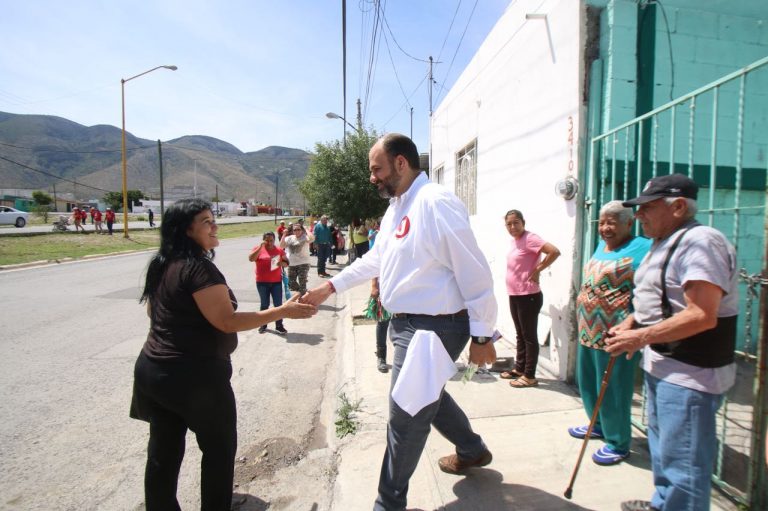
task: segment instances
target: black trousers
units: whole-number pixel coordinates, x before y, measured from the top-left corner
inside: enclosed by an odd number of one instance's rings
[[[198,445],[203,454],[201,464],[201,511],[230,511],[233,491],[234,461],[237,445],[235,398],[230,383],[232,370],[229,361],[209,359],[178,359],[160,362],[150,359],[142,353],[136,362],[133,400],[131,410],[132,417],[150,422],[150,432],[145,478],[145,498],[147,511],[180,510],[176,495],[179,472],[185,451],[185,437],[188,428],[195,433]]]
[[[369,249],[369,245],[368,241],[365,241],[365,242],[357,244],[354,245],[356,253],[356,257],[359,258],[363,256]]]
[[[516,332],[516,352],[515,369],[529,378],[535,378],[539,352],[539,346],[537,332],[538,316],[543,304],[543,294],[539,292],[534,294],[509,296],[509,305]]]

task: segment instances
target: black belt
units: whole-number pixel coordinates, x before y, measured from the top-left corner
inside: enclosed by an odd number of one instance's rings
[[[464,309],[452,314],[429,315],[427,314],[401,313],[393,313],[391,317],[398,319],[427,318],[430,319],[451,319],[449,320],[465,319],[469,318],[467,309]]]

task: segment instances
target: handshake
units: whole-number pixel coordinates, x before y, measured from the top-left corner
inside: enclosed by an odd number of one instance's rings
[[[285,318],[296,319],[302,319],[314,316],[317,312],[317,306],[324,302],[335,290],[330,282],[326,281],[325,283],[308,291],[303,295],[294,295],[281,306]]]

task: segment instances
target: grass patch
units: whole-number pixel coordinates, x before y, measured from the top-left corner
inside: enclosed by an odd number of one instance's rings
[[[115,231],[114,236],[70,232],[62,233],[31,234],[26,236],[0,236],[0,265],[8,265],[42,261],[53,261],[72,258],[77,259],[85,256],[155,249],[159,246],[159,229],[135,230],[129,232],[130,238],[124,239],[122,231]],[[218,235],[220,239],[255,237],[254,244],[261,239],[261,235],[265,232],[275,230],[275,226],[270,222],[247,222],[234,224],[219,224]]]
[[[346,394],[342,392],[338,397],[341,402],[341,407],[335,411],[339,419],[335,421],[336,431],[337,438],[343,438],[350,434],[355,434],[358,430],[360,426],[360,421],[357,419],[355,414],[359,411],[362,398],[354,403],[350,402]]]

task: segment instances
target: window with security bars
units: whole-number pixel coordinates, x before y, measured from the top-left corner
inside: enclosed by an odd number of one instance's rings
[[[440,184],[444,184],[444,165],[441,165],[433,170],[433,181],[436,183]]]
[[[465,205],[470,215],[476,214],[477,180],[477,140],[475,139],[456,154],[455,192],[458,197]]]

